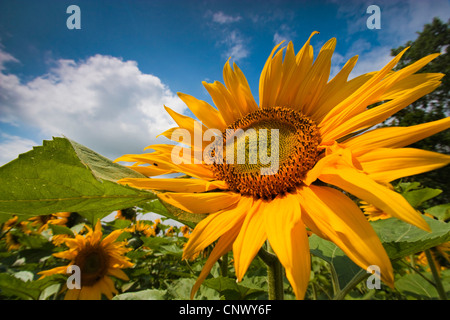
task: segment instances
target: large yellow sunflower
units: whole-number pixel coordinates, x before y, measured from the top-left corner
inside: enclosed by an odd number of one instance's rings
[[[85,236],[78,234],[73,238],[69,238],[62,240],[69,248],[69,250],[53,254],[56,257],[71,260],[67,266],[63,266],[40,272],[42,278],[54,274],[67,274],[68,267],[72,265],[78,266],[80,270],[81,285],[81,289],[68,289],[65,296],[65,300],[100,300],[103,293],[109,300],[118,292],[115,287],[113,281],[110,276],[116,277],[125,280],[129,280],[128,276],[120,269],[134,266],[124,254],[131,249],[124,247],[124,242],[116,242],[117,238],[122,232],[122,230],[115,230],[102,239],[101,224],[99,220],[93,230],[86,226],[88,230]]]
[[[325,43],[314,62],[310,38],[296,55],[292,43],[279,50],[280,44],[273,49],[262,71],[259,84],[259,104],[255,101],[243,72],[234,64],[226,63],[223,70],[224,83],[203,83],[217,108],[186,94],[178,94],[199,121],[165,108],[178,126],[161,134],[170,139],[192,145],[189,150],[178,145],[161,144],[149,146],[153,152],[136,155],[125,155],[116,160],[134,162],[131,168],[149,177],[176,172],[190,175],[192,179],[166,178],[121,179],[120,183],[139,188],[166,191],[159,194],[160,199],[187,212],[206,215],[194,229],[184,250],[184,258],[189,258],[218,239],[192,291],[192,298],[215,262],[228,251],[233,250],[236,278],[241,280],[254,257],[267,239],[284,268],[298,300],[303,298],[308,284],[310,269],[310,257],[307,229],[339,246],[355,263],[365,269],[370,265],[379,265],[382,281],[393,287],[393,270],[389,259],[380,241],[358,206],[340,190],[350,193],[391,215],[425,230],[430,229],[419,212],[412,208],[402,196],[388,187],[390,181],[442,167],[450,162],[450,156],[416,149],[403,147],[450,127],[450,118],[409,127],[378,128],[362,133],[436,88],[444,74],[434,73],[414,74],[439,54],[430,55],[396,72],[392,70],[405,51],[401,53],[380,70],[347,80],[357,61],[357,56],[350,59],[336,76],[329,81],[331,59],[336,43],[334,38]],[[240,129],[247,133],[252,128],[260,142],[272,134],[278,137],[277,170],[263,173],[268,167],[265,161],[250,161],[253,146],[247,136],[227,135],[229,131],[236,132]],[[207,157],[199,159],[203,152],[216,160],[220,158],[214,148],[210,153],[212,136],[209,129],[222,133],[214,139],[231,145],[230,151],[244,150],[245,162],[225,161],[206,161]],[[273,143],[260,144],[259,155],[273,156]],[[203,141],[181,139],[179,131],[198,137],[199,130]],[[383,100],[383,103],[373,108],[367,107]],[[227,156],[228,148],[222,154]]]

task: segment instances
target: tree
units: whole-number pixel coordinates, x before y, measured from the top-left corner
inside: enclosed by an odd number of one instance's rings
[[[450,19],[447,23],[443,23],[439,18],[434,18],[431,23],[425,25],[422,32],[417,32],[418,36],[416,40],[412,41],[408,41],[405,45],[391,50],[391,55],[395,56],[408,46],[409,48],[395,68],[395,70],[399,70],[428,55],[434,53],[440,53],[442,54],[419,71],[425,73],[443,73],[447,75],[442,79],[442,84],[433,92],[423,97],[404,109],[394,115],[389,121],[384,123],[387,126],[410,126],[440,119],[447,117],[450,113],[449,99],[450,81]],[[419,181],[424,186],[441,189],[443,192],[433,204],[446,203],[450,202],[450,165],[443,168],[409,178],[402,181]],[[410,147],[423,149],[447,154],[450,153],[450,130],[446,130],[427,138],[412,144]]]

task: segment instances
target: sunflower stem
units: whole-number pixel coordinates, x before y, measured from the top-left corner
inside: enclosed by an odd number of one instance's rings
[[[284,300],[283,276],[284,276],[283,272],[283,268],[280,262],[277,257],[273,252],[269,244],[268,245],[268,251],[261,249],[259,253],[260,258],[264,261],[267,266],[268,278],[268,287],[269,300]]]
[[[226,253],[226,254],[222,256],[222,258],[220,262],[221,275],[224,277],[227,277],[228,273],[228,253]]]
[[[447,298],[446,293],[444,289],[439,275],[435,264],[433,258],[429,249],[425,250],[426,257],[434,279],[434,284],[441,300],[447,300]]]
[[[359,271],[345,287],[337,292],[333,298],[333,300],[343,300],[348,293],[353,289],[362,281],[369,277],[370,274],[365,271],[363,269]]]

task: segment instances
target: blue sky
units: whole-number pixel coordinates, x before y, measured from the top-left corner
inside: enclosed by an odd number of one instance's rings
[[[450,15],[450,0],[425,1],[421,0],[401,1],[376,0],[326,1],[184,1],[62,0],[54,1],[2,0],[0,4],[0,166],[53,136],[66,136],[112,159],[127,153],[140,153],[146,146],[156,142],[163,142],[164,138],[155,139],[157,134],[174,125],[163,109],[164,104],[179,112],[190,115],[187,109],[175,92],[183,92],[211,102],[201,82],[222,81],[222,67],[229,57],[236,62],[245,74],[257,100],[259,76],[265,61],[275,44],[282,40],[292,41],[297,52],[313,31],[320,31],[311,41],[316,53],[329,38],[337,37],[337,44],[331,72],[333,76],[354,54],[360,57],[351,77],[379,69],[391,59],[389,50],[417,37],[415,33],[437,16],[446,22]],[[81,10],[81,29],[68,30],[66,22],[70,15],[65,11],[69,5],[77,5]],[[381,10],[381,29],[368,29],[366,23],[370,15],[366,12],[368,5],[378,5]]]

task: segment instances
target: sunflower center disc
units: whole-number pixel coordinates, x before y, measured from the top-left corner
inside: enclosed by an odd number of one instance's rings
[[[274,107],[255,111],[238,120],[227,128],[223,133],[223,137],[225,145],[223,163],[216,162],[211,166],[217,179],[226,181],[230,189],[257,198],[270,199],[294,189],[301,184],[306,174],[321,157],[318,148],[320,141],[320,134],[314,122],[302,114],[291,109],[282,107]]]
[[[91,247],[89,246],[83,250],[81,250],[76,259],[75,264],[80,267],[81,275],[81,282],[82,286],[92,286],[98,281],[106,274],[108,267],[108,256],[104,249],[100,247]]]

